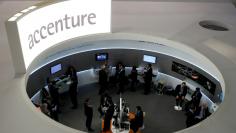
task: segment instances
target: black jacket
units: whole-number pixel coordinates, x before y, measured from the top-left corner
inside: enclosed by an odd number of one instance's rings
[[[144,78],[145,82],[151,82],[152,80],[153,75],[153,71],[152,68],[150,68],[147,70],[148,71],[144,73]]]
[[[137,74],[138,76],[137,70],[132,70],[130,75],[130,79],[133,81],[137,81]]]
[[[107,84],[107,76],[108,78],[106,71],[102,69],[99,71],[99,84],[102,85]]]
[[[87,117],[88,117],[92,118],[93,116],[93,108],[91,107],[86,103],[84,103],[84,112],[86,116]]]
[[[125,70],[123,69],[119,71],[118,75],[118,79],[121,84],[124,84],[126,79],[125,74]]]
[[[195,91],[192,95],[191,97],[193,102],[195,102],[199,104],[201,99],[202,95],[200,91]]]
[[[176,88],[175,88],[175,94],[176,96],[186,96],[188,90],[188,87],[186,86],[183,87],[183,90],[182,93],[181,93],[181,85],[180,84],[176,86]],[[181,93],[181,94],[180,93]]]

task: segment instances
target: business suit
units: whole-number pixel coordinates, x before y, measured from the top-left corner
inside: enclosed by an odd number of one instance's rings
[[[196,108],[197,107],[198,107],[200,103],[202,95],[200,91],[201,90],[197,90],[192,94],[191,99],[192,97],[192,102]]]
[[[136,68],[133,68],[131,71],[130,77],[131,81],[131,91],[135,91],[134,84],[135,86],[135,82],[136,84],[138,80],[137,81],[137,76],[138,74]]]
[[[89,104],[88,106],[88,102],[85,102],[84,105],[84,111],[86,118],[86,129],[87,127],[88,131],[92,131],[91,125],[93,116],[93,109]]]
[[[106,92],[108,81],[107,80],[108,76],[106,71],[103,69],[102,68],[99,72],[99,81],[100,87],[99,94],[102,94],[105,90]]]
[[[72,107],[73,109],[77,108],[78,105],[77,100],[77,86],[78,82],[77,73],[74,67],[69,67],[67,72],[66,75],[69,76],[70,76],[72,82],[69,88],[69,92],[71,100],[73,107]]]
[[[125,78],[125,69],[123,68],[121,68],[118,74],[119,86],[118,94],[119,93],[123,93],[124,92]]]
[[[59,103],[59,95],[58,88],[55,87],[55,83],[49,83],[48,86],[49,92],[51,97],[52,103],[53,104],[54,104],[58,105]]]
[[[184,85],[178,84],[180,85],[177,85],[175,89],[176,101],[176,106],[178,106],[182,107],[182,104],[185,97],[187,93],[188,89],[189,88],[185,85]]]
[[[103,131],[109,131],[111,128],[110,124],[111,126],[111,120],[113,116],[114,112],[114,107],[113,103],[108,103],[110,104],[106,113],[105,112],[104,123],[104,127]]]
[[[146,94],[150,93],[151,85],[152,81],[153,71],[151,67],[150,66],[144,74],[144,78],[145,86],[144,94]]]
[[[48,91],[47,91],[45,87],[43,87],[40,92],[41,102],[42,103],[48,102],[46,101],[50,99],[50,95]]]

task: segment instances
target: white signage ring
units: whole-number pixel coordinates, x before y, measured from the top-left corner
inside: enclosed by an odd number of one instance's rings
[[[90,0],[69,0],[67,1],[63,1],[45,6],[35,10],[16,20],[16,22],[18,33],[18,37],[21,47],[24,61],[25,69],[27,69],[31,62],[41,53],[45,50],[54,45],[66,40],[80,36],[89,35],[89,34],[106,33],[110,32],[111,22],[111,0],[104,0],[100,1]]]

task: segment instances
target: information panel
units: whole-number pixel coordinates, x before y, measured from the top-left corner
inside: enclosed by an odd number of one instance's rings
[[[33,60],[36,57],[42,52],[48,48],[56,44],[66,40],[80,36],[99,33],[106,33],[110,32],[111,16],[111,0],[69,0],[60,2],[40,8],[28,14],[17,21],[17,25],[19,37],[23,55],[26,70],[30,64]]]
[[[173,62],[172,65],[172,71],[173,71],[190,79],[200,84],[201,85],[213,95],[214,95],[216,88],[216,84],[214,83],[210,80],[198,72],[194,70],[191,68],[179,63],[175,62]]]

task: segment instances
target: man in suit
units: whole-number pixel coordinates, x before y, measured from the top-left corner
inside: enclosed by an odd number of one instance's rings
[[[70,84],[69,91],[70,96],[71,100],[73,106],[70,108],[75,109],[76,109],[78,105],[77,100],[77,87],[78,81],[76,69],[72,66],[69,66],[67,71],[66,74],[66,75],[70,77],[72,83]]]
[[[104,125],[103,132],[105,132],[110,131],[111,127],[111,120],[113,116],[114,112],[114,106],[113,102],[111,98],[108,98],[107,100],[108,108],[105,114],[104,121]]]
[[[185,82],[182,82],[182,84],[177,85],[175,89],[176,102],[176,106],[174,107],[176,111],[177,110],[179,111],[182,110],[182,105],[188,90],[188,87],[187,87]]]
[[[40,92],[41,103],[43,103],[47,101],[47,100],[51,100],[50,93],[49,95],[48,88],[48,83],[47,86],[43,87]]]
[[[84,103],[84,111],[86,118],[86,128],[87,128],[89,132],[93,132],[94,131],[91,127],[92,120],[93,116],[93,109],[91,105],[89,104],[89,100],[91,99],[87,98]]]
[[[118,80],[119,82],[119,89],[117,93],[118,94],[125,92],[124,91],[125,80],[126,80],[125,74],[125,70],[123,65],[121,64],[119,64]]]
[[[135,87],[134,87],[137,82],[138,82],[137,78],[138,74],[136,67],[137,66],[133,66],[131,72],[130,76],[129,74],[131,81],[131,91],[135,91]]]
[[[148,65],[145,71],[144,76],[145,87],[144,94],[146,95],[150,93],[151,86],[153,73],[152,66],[153,65],[149,64]]]
[[[105,69],[105,65],[104,64],[101,68],[101,70],[99,72],[99,81],[100,87],[99,94],[101,94],[105,92],[107,88],[108,80],[107,82],[108,77],[107,73]]]
[[[194,93],[192,94],[191,99],[192,97],[192,102],[195,107],[198,107],[200,103],[202,95],[200,90],[201,89],[197,87]]]
[[[188,111],[189,111],[189,110],[191,106],[195,108],[195,109],[199,106],[202,96],[200,89],[200,88],[197,87],[193,94],[192,93],[191,99],[192,97],[191,101],[187,102],[185,105],[185,110]]]

